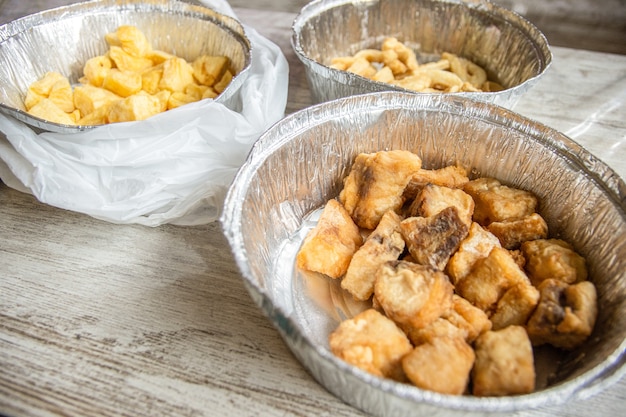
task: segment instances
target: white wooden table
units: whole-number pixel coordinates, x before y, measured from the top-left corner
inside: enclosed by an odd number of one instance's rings
[[[0,416],[253,416],[355,416],[363,414],[337,399],[313,380],[291,354],[276,331],[247,294],[218,223],[195,227],[162,226],[157,228],[115,225],[38,203],[34,198],[0,184]],[[554,62],[548,73],[513,109],[569,135],[626,178],[626,57],[554,47]],[[294,14],[235,8],[239,18],[279,45],[290,63],[290,87],[287,113],[312,104],[302,67],[288,43]],[[626,378],[604,392],[558,409],[538,409],[518,416],[619,416],[626,408]]]

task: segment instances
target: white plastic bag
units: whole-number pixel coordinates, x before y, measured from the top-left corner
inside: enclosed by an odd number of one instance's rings
[[[152,226],[164,224],[193,225],[209,223],[219,218],[225,193],[236,172],[245,159],[252,145],[265,130],[284,116],[288,85],[288,67],[286,59],[278,47],[251,28],[243,25],[252,46],[252,58],[248,78],[239,92],[243,107],[240,112],[235,112],[218,103],[206,101],[189,104],[174,111],[161,113],[143,122],[140,132],[133,123],[113,124],[74,134],[45,133],[37,134],[26,124],[0,114],[0,171],[0,178],[8,186],[34,195],[39,201],[57,207],[87,214],[93,217],[115,223],[134,223]],[[225,0],[204,0],[204,4],[224,14],[236,17]]]

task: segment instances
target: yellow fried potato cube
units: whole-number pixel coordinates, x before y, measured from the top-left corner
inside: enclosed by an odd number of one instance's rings
[[[220,56],[202,55],[194,60],[192,64],[194,76],[199,83],[208,86],[212,86],[221,79],[228,68],[229,60],[226,56]]]
[[[136,72],[140,73],[152,67],[153,63],[151,59],[132,56],[120,47],[116,46],[111,46],[109,50],[108,55],[115,67],[123,71]]]
[[[218,95],[218,93],[210,87],[205,90],[201,98],[204,99],[213,99],[217,97]]]
[[[211,88],[210,87],[193,83],[194,84],[190,84],[185,87],[184,93],[195,98],[196,101],[201,100],[206,90]]]
[[[107,116],[109,123],[144,120],[161,112],[161,104],[158,98],[147,94],[136,94],[111,104]]]
[[[213,89],[219,94],[221,94],[226,88],[230,83],[232,81],[233,75],[230,71],[231,70],[227,70],[222,77],[217,83],[213,85]]]
[[[36,93],[30,86],[27,91],[26,96],[24,100],[24,105],[26,109],[27,110],[28,110],[47,97],[46,95],[43,95]]]
[[[164,62],[163,64],[163,72],[162,77],[159,83],[159,88],[169,90],[173,92],[182,92],[186,86],[194,82],[193,73],[193,69],[190,64],[185,61],[184,59],[175,57]]]
[[[80,119],[77,120],[77,124],[80,125],[90,126],[107,124],[108,122],[107,116],[109,108],[112,102],[101,106],[96,109],[87,115],[83,115]]]
[[[128,97],[142,90],[142,76],[138,73],[134,72],[122,71],[118,69],[111,69],[105,78],[102,87],[122,97]]]
[[[30,90],[39,95],[46,97],[49,95],[52,88],[56,83],[56,82],[67,78],[57,72],[47,72],[38,80],[32,83],[29,87]]]
[[[56,105],[52,100],[45,98],[38,103],[29,110],[28,109],[28,113],[34,116],[48,121],[65,125],[75,125],[74,121],[71,116]]]
[[[152,61],[154,66],[157,66],[161,64],[167,60],[175,57],[175,55],[159,50],[151,50],[145,57],[151,60]]]
[[[120,47],[126,52],[132,56],[137,57],[144,57],[149,53],[152,48],[145,35],[137,27],[129,25],[123,25],[118,27],[115,33]]]
[[[160,81],[162,77],[163,71],[162,67],[154,67],[148,70],[147,70],[141,74],[142,90],[149,94],[155,94],[160,91],[159,86]]]
[[[100,107],[110,103],[121,99],[122,97],[117,95],[110,91],[103,88],[85,84],[87,85],[76,86],[74,89],[74,103],[76,108],[80,110],[81,113],[84,117]]]
[[[345,70],[361,76],[367,78],[371,78],[375,75],[377,71],[375,67],[365,58],[361,57],[354,60],[354,62]]]
[[[86,62],[83,68],[84,77],[88,80],[89,83],[95,86],[101,87],[104,79],[112,67],[112,60],[107,56],[104,55],[91,58]]]
[[[73,98],[73,91],[71,86],[68,80],[65,78],[60,80],[59,80],[53,85],[48,98],[54,102],[57,106],[67,113],[72,113],[75,109]]]
[[[165,111],[168,109],[168,105],[169,99],[172,94],[169,90],[161,90],[154,94],[154,95],[159,101],[161,106],[160,108],[161,112]]]
[[[198,101],[197,97],[181,92],[173,92],[169,97],[167,105],[167,109],[170,110],[184,105],[190,103]]]

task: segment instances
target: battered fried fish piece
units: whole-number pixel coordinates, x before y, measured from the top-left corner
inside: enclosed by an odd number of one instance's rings
[[[534,213],[519,219],[492,222],[486,227],[490,232],[497,236],[504,248],[511,250],[518,249],[523,242],[547,238],[548,234],[548,227],[544,219],[538,213]]]
[[[468,275],[478,259],[487,257],[494,247],[501,247],[499,240],[495,235],[485,229],[474,221],[469,228],[468,236],[462,240],[457,251],[452,256],[446,266],[446,271],[454,284],[461,279]]]
[[[471,196],[460,189],[453,188],[431,184],[427,184],[422,189],[409,207],[407,217],[429,217],[437,214],[446,208],[451,206],[456,207],[459,215],[464,224],[469,228],[472,223],[472,217],[474,209],[474,202]]]
[[[457,208],[452,206],[444,209],[438,213],[429,217],[409,217],[401,222],[401,232],[410,254],[417,263],[434,267],[440,270],[444,270],[452,254],[456,252],[461,242],[468,235],[468,227],[459,216]]]
[[[341,282],[341,287],[347,291],[357,300],[368,300],[374,292],[374,285],[376,277],[376,271],[380,265],[388,261],[397,260],[405,248],[405,243],[400,232],[401,217],[391,210],[384,214],[375,230],[368,236],[363,244],[354,254],[344,277]]]
[[[464,393],[467,387],[470,376],[470,372],[474,364],[475,354],[472,348],[462,337],[435,337],[427,343],[417,346],[402,359],[402,367],[409,380],[415,385],[420,388],[450,395],[460,395]]]
[[[504,328],[510,325],[525,325],[538,304],[540,296],[539,292],[533,285],[527,284],[517,284],[508,289],[498,301],[494,312],[490,319],[492,323],[492,330],[498,330]]]
[[[592,332],[597,316],[597,296],[595,286],[589,281],[585,281],[571,285],[555,279],[546,279],[539,285],[540,299],[537,307],[527,323],[527,331],[534,346],[547,344],[567,350],[574,349],[585,341]]]
[[[411,152],[402,150],[394,150],[365,154],[358,154],[349,174],[344,180],[344,187],[340,193],[339,199],[358,226],[371,230],[375,228],[383,215],[389,210],[399,211],[404,203],[403,193],[412,175],[420,169],[422,161],[417,155]]]
[[[497,179],[484,177],[470,181],[464,185],[463,190],[473,197],[475,203],[474,216],[475,221],[486,227],[491,223],[523,218],[536,212],[538,201],[535,195],[527,191],[502,185]]]
[[[462,188],[469,180],[466,169],[459,165],[452,165],[437,169],[421,169],[412,176],[404,192],[404,196],[407,201],[412,201],[426,184],[432,184],[452,188]]]
[[[479,259],[476,263],[474,267],[467,276],[457,282],[455,286],[456,292],[477,307],[486,312],[490,316],[494,311],[497,303],[509,288],[521,284],[530,285],[530,281],[524,272],[519,267],[511,255],[506,249],[499,247],[494,247],[486,258]]]
[[[326,204],[315,227],[309,231],[296,257],[296,263],[299,268],[325,274],[332,278],[338,278],[345,275],[352,257],[362,243],[362,237],[359,229],[345,209],[338,201],[331,199]]]
[[[477,396],[500,396],[524,394],[531,393],[535,388],[535,377],[534,360],[532,346],[527,334],[522,326],[509,326],[497,331],[487,331],[477,338],[475,345],[476,358],[472,372],[472,378],[473,394]]]
[[[387,316],[400,326],[409,326],[415,328],[424,328],[449,310],[452,306],[452,299],[454,288],[444,273],[434,268],[409,262],[399,260],[386,262],[377,270],[375,286],[375,295],[377,302],[382,308]]]
[[[376,376],[390,378],[399,381],[405,380],[401,362],[402,358],[412,350],[412,346],[405,334],[394,322],[374,309],[369,309],[360,313],[353,318],[341,322],[335,331],[330,334],[329,339],[330,348],[333,354],[347,362]]]
[[[569,284],[586,280],[588,276],[585,259],[574,251],[572,247],[565,241],[558,239],[537,239],[539,240],[529,241],[522,244],[521,249],[526,259],[526,263],[525,268],[533,285],[538,286],[544,279],[556,279]]]

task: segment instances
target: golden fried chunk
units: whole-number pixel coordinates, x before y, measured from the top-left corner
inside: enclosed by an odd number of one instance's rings
[[[590,281],[584,281],[576,284],[570,285],[559,280],[546,279],[539,285],[540,297],[538,306],[528,321],[527,330],[533,344],[537,346],[544,344],[549,344],[562,349],[572,349],[580,345],[588,338],[592,331],[597,317],[597,298],[595,286]]]
[[[447,207],[435,215],[428,217],[411,217],[402,221],[400,225],[402,235],[407,245],[408,250],[415,261],[420,264],[431,266],[440,270],[444,269],[453,253],[457,250],[461,242],[467,235],[468,227],[459,216],[456,207]]]
[[[131,55],[120,47],[118,46],[111,46],[108,53],[108,57],[112,60],[113,66],[123,71],[134,72],[141,72],[150,68],[153,66],[153,62],[149,58],[138,57]]]
[[[87,60],[83,68],[83,73],[88,83],[98,87],[101,87],[106,76],[112,67],[112,62],[109,57],[104,55],[100,55]]]
[[[335,331],[330,334],[329,339],[330,348],[333,354],[345,361],[376,376],[391,378],[398,381],[404,381],[401,359],[412,350],[412,346],[406,336],[397,326],[394,322],[374,309],[369,309],[360,313],[353,318],[341,322]]]
[[[448,278],[444,273],[434,268],[404,261],[390,261],[383,264],[376,272],[375,295],[378,303],[382,308],[386,315],[401,326],[409,326],[415,328],[421,328],[425,327],[450,309],[452,305],[453,287]]]
[[[159,89],[165,89],[174,92],[183,92],[186,86],[194,82],[193,73],[193,69],[191,65],[181,58],[176,57],[163,62],[163,71],[162,76],[159,82]]]
[[[142,88],[142,77],[139,73],[135,72],[120,71],[119,69],[114,68],[109,71],[103,80],[102,87],[120,96],[125,98],[140,92]]]
[[[44,98],[28,110],[28,113],[36,117],[56,123],[67,125],[74,125],[75,123],[71,116],[60,108],[49,98]]]
[[[480,178],[468,182],[464,185],[463,190],[472,196],[475,202],[474,219],[484,227],[495,221],[502,221],[522,218],[536,212],[538,201],[536,197],[531,193],[527,191],[510,187],[503,185],[497,180],[493,178]]]
[[[401,327],[413,345],[416,346],[431,342],[435,338],[444,337],[465,339],[466,333],[450,321],[443,315],[432,322],[424,328],[416,328],[406,325]]]
[[[192,64],[193,74],[196,80],[201,84],[208,86],[212,86],[222,78],[226,70],[228,69],[229,61],[228,57],[224,56],[220,56],[202,55],[194,60]]]
[[[544,279],[556,279],[569,284],[586,280],[588,276],[585,259],[574,251],[572,247],[565,241],[558,239],[537,239],[539,240],[529,241],[522,244],[521,249],[526,259],[526,270],[532,283],[537,287]]]
[[[493,326],[493,330],[501,329],[510,325],[525,325],[537,305],[540,296],[539,292],[533,285],[527,284],[518,284],[508,289],[497,303],[494,314],[490,317]]]
[[[421,169],[412,176],[405,190],[405,198],[409,201],[413,200],[421,189],[428,183],[451,188],[462,188],[469,180],[466,169],[459,165],[451,165],[438,169]]]
[[[365,154],[358,154],[349,174],[344,181],[344,187],[341,192],[339,198],[358,226],[368,229],[374,229],[377,225],[384,213],[390,210],[398,211],[404,203],[403,192],[411,176],[421,168],[421,159],[412,152],[401,150],[394,150]]]
[[[420,388],[445,394],[460,395],[465,392],[470,376],[470,372],[474,364],[475,354],[471,346],[459,337],[435,337],[429,342],[417,346],[402,359],[402,367],[409,380],[415,385]]]
[[[501,246],[498,238],[474,221],[470,227],[467,237],[461,241],[458,249],[451,257],[446,267],[446,271],[454,284],[468,274],[478,259],[487,257],[493,248]]]
[[[85,116],[95,111],[104,106],[107,107],[114,102],[122,99],[123,98],[110,91],[100,87],[96,87],[88,84],[74,87],[74,101],[75,107],[79,109],[82,115]]]
[[[325,274],[332,278],[338,278],[344,275],[355,252],[362,243],[361,233],[344,208],[338,201],[330,199],[324,207],[317,224],[306,236],[296,258],[297,266],[303,269]]]
[[[494,247],[486,258],[482,258],[477,261],[468,275],[456,283],[456,292],[477,307],[491,315],[495,308],[497,303],[509,288],[519,284],[525,284],[530,285],[529,279],[519,267],[511,255],[507,250],[500,247]]]
[[[376,228],[367,238],[363,244],[356,252],[353,256],[347,271],[341,282],[341,287],[346,290],[357,300],[366,300],[370,298],[374,291],[374,287],[376,276],[376,271],[381,264],[388,261],[397,260],[405,247],[405,243],[400,232],[400,223],[401,219],[398,214],[391,210],[384,214]]]
[[[476,360],[472,372],[473,394],[477,396],[500,396],[524,394],[531,393],[535,387],[535,377],[534,360],[532,346],[524,328],[520,326],[509,326],[497,331],[487,331],[477,338],[475,345]]]
[[[125,52],[134,57],[143,57],[150,53],[151,49],[152,49],[150,44],[143,32],[136,27],[131,25],[122,25],[117,28],[115,32],[108,33],[105,35],[105,39],[109,45],[119,47],[125,51]]]
[[[460,218],[466,225],[469,229],[472,223],[472,217],[474,209],[474,202],[471,196],[460,189],[453,188],[432,184],[428,184],[424,186],[410,206],[408,212],[408,216],[415,217],[415,216],[428,217],[437,214],[444,209],[451,206],[456,207]]]
[[[160,112],[161,106],[159,99],[157,97],[146,94],[134,94],[122,100],[117,101],[111,104],[107,113],[107,120],[111,123],[133,121],[144,120]]]
[[[511,250],[518,249],[523,242],[528,241],[547,238],[548,234],[548,227],[544,219],[537,213],[532,214],[518,219],[492,222],[486,228],[499,239],[503,247]]]

